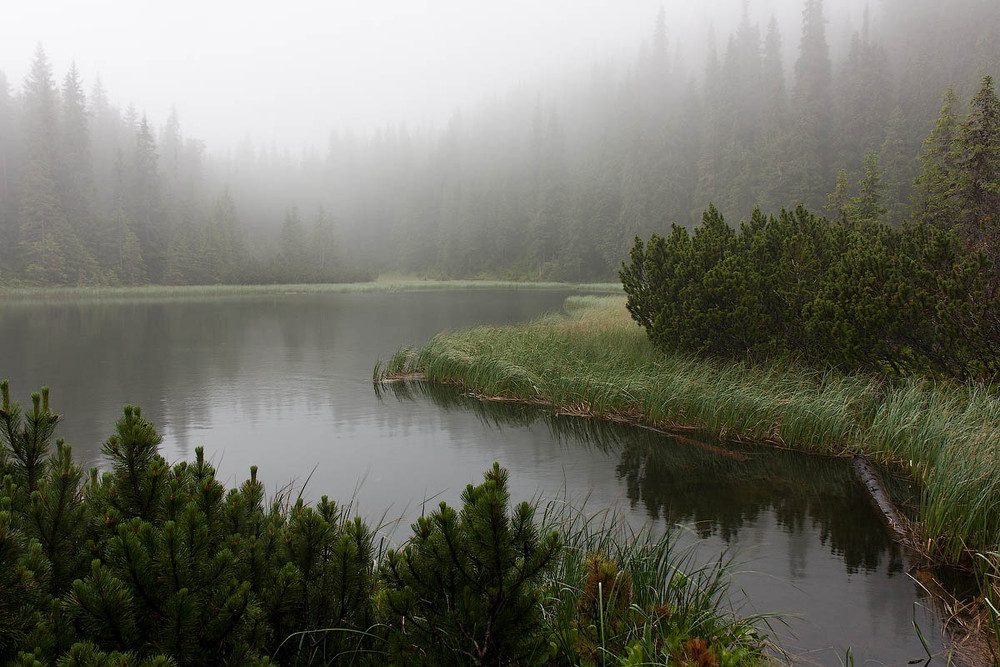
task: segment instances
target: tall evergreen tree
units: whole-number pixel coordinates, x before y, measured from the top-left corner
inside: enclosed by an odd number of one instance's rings
[[[965,232],[974,243],[985,250],[993,259],[1000,259],[1000,101],[997,96],[992,76],[984,76],[979,90],[970,102],[970,110],[967,118],[961,123],[957,143],[956,165],[958,169],[957,187],[959,195],[959,216]]]
[[[920,157],[921,171],[915,180],[912,201],[912,216],[915,221],[948,229],[960,222],[955,195],[957,171],[955,148],[959,129],[958,99],[954,86],[948,86],[943,99],[943,105],[933,130],[923,143],[923,151]]]
[[[83,91],[83,83],[74,62],[63,80],[61,101],[61,119],[59,139],[60,174],[61,188],[64,209],[73,227],[85,233],[91,215],[90,202],[92,191],[92,170],[91,145],[85,95]]]
[[[130,285],[145,283],[149,278],[141,244],[135,229],[135,223],[131,215],[131,210],[125,161],[119,152],[116,162],[116,184],[114,197],[108,220],[108,238],[112,239],[108,249],[112,251],[113,265],[119,280]]]
[[[8,82],[4,73],[0,69],[0,237],[3,241],[0,245],[0,286],[13,278],[16,252],[18,245],[18,234],[16,208],[15,204],[14,163],[13,159],[15,140],[14,114],[13,103]]]
[[[776,210],[793,204],[788,195],[792,174],[784,165],[788,135],[790,113],[786,80],[784,71],[781,35],[776,18],[772,17],[764,40],[761,64],[761,82],[764,101],[759,166],[760,193],[755,204],[763,208]]]
[[[795,83],[792,94],[793,120],[793,141],[789,146],[791,153],[787,161],[796,173],[789,195],[813,208],[820,208],[822,194],[830,180],[832,106],[832,69],[827,42],[822,0],[806,0],[803,16],[802,32],[798,59],[795,65]]]
[[[885,128],[892,106],[891,96],[892,88],[886,53],[880,46],[870,41],[867,25],[861,31],[853,34],[846,59],[840,68],[836,80],[836,112],[833,148],[837,165],[842,168],[847,168],[852,175],[857,174],[860,164],[856,159],[866,151],[882,142],[885,132]]]
[[[39,43],[24,88],[24,119],[27,154],[27,165],[21,183],[20,204],[19,262],[29,280],[43,284],[62,283],[66,281],[64,256],[59,241],[59,231],[65,229],[66,223],[58,192],[57,177],[57,94],[48,57]]]
[[[131,218],[150,280],[157,283],[163,278],[165,269],[168,237],[167,230],[163,228],[162,203],[162,195],[158,167],[158,156],[156,143],[146,117],[142,116],[137,128],[130,167],[130,178],[128,184],[128,213]]]
[[[879,153],[873,149],[866,154],[864,161],[864,173],[858,184],[859,190],[858,195],[847,202],[843,208],[843,213],[849,223],[855,226],[872,225],[880,223],[887,211],[882,204],[885,188],[884,174],[879,161]]]
[[[58,180],[62,209],[67,225],[61,236],[61,243],[70,281],[78,283],[92,283],[101,280],[100,269],[87,243],[96,237],[91,146],[83,83],[74,62],[64,79],[62,88],[58,151]]]

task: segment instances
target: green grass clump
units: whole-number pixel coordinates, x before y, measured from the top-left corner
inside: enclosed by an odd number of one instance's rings
[[[564,540],[563,554],[549,583],[543,605],[550,634],[552,653],[559,664],[597,665],[605,664],[654,665],[709,664],[722,665],[754,665],[768,662],[765,652],[769,645],[760,629],[768,622],[762,615],[742,615],[733,607],[729,587],[733,561],[724,555],[707,563],[701,562],[694,547],[678,548],[675,543],[676,533],[654,534],[648,527],[637,530],[611,512],[589,515],[553,500],[545,508],[543,524],[557,527]]]
[[[722,437],[760,441],[811,451],[836,454],[863,453],[879,461],[904,464],[923,485],[920,513],[924,549],[948,562],[959,562],[976,553],[1000,550],[1000,400],[990,388],[913,378],[893,384],[867,376],[821,372],[783,363],[726,363],[658,352],[626,312],[623,297],[573,296],[566,301],[564,315],[550,315],[521,326],[481,327],[437,336],[420,349],[404,349],[375,371],[377,379],[420,374],[429,381],[455,384],[476,395],[557,405],[561,410],[665,428],[683,426],[702,428]]]

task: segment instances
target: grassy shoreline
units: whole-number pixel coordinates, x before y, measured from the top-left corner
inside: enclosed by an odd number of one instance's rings
[[[52,287],[0,287],[0,301],[139,299],[191,298],[302,294],[394,292],[454,289],[569,289],[584,292],[621,292],[621,286],[616,283],[598,283],[584,284],[549,282],[523,282],[492,280],[425,280],[417,278],[397,277],[389,279],[358,283],[227,285],[198,285],[182,286],[152,285],[111,287],[99,286]]]
[[[923,484],[919,532],[924,552],[945,563],[986,565],[984,572],[997,574],[996,554],[1000,549],[1000,439],[1000,399],[989,388],[914,380],[891,386],[869,377],[823,373],[781,364],[746,365],[665,356],[655,350],[626,312],[623,297],[573,296],[566,301],[568,316],[552,315],[518,327],[484,327],[440,335],[419,350],[403,349],[375,371],[380,380],[419,375],[430,381],[455,384],[478,396],[550,403],[562,411],[633,422],[657,428],[682,426],[703,428],[725,438],[747,439],[816,452],[840,455],[860,453],[882,462],[902,464]]]

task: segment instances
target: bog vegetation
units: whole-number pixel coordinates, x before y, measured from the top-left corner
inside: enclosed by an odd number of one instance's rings
[[[169,464],[156,452],[160,437],[138,408],[127,406],[103,447],[108,469],[86,473],[73,462],[70,447],[59,439],[50,447],[59,418],[50,408],[47,388],[34,395],[26,411],[10,398],[7,382],[1,383],[0,436],[0,664],[80,666],[108,665],[425,664],[429,665],[582,664],[698,664],[747,665],[764,663],[766,642],[753,618],[737,618],[728,605],[725,561],[701,565],[673,549],[670,536],[629,533],[551,504],[541,512],[529,503],[510,504],[506,471],[495,463],[479,485],[467,485],[457,509],[444,503],[414,524],[412,537],[400,548],[385,548],[370,526],[325,496],[314,506],[280,493],[267,497],[254,467],[243,484],[226,490],[199,448],[194,461]]]

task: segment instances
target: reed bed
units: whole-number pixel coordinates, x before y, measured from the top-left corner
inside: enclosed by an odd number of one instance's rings
[[[565,302],[565,314],[551,315],[517,327],[482,327],[439,335],[421,349],[404,349],[374,371],[378,380],[419,375],[433,382],[454,384],[479,397],[552,404],[565,412],[639,423],[657,428],[690,427],[711,431],[720,437],[751,440],[833,455],[862,453],[880,462],[902,464],[922,483],[920,529],[925,551],[949,563],[987,562],[974,554],[1000,551],[1000,400],[992,388],[916,379],[890,385],[874,378],[816,371],[781,362],[729,363],[665,355],[655,350],[624,308],[623,296],[573,296]]]

